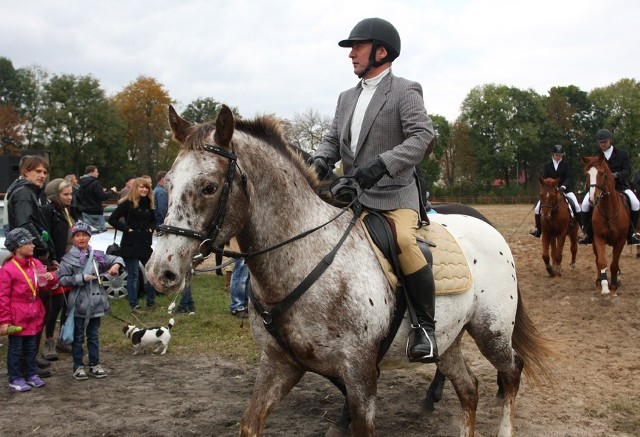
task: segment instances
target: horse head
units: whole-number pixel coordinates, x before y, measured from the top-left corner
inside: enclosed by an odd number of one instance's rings
[[[558,196],[559,192],[558,189],[559,179],[549,178],[544,178],[540,177],[539,179],[540,187],[539,192],[540,210],[541,218],[545,220],[551,220],[552,212],[558,208]]]
[[[615,179],[607,164],[604,154],[600,153],[595,156],[582,156],[581,158],[585,166],[584,171],[589,189],[589,201],[591,205],[597,205],[603,197],[608,196],[610,193],[615,192]]]
[[[166,174],[165,185],[169,195],[168,212],[164,223],[159,228],[158,243],[147,266],[150,280],[158,290],[174,290],[182,287],[193,256],[200,250],[206,257],[212,247],[223,246],[242,226],[247,215],[249,191],[244,174],[238,166],[232,139],[236,127],[233,116],[228,106],[223,106],[215,122],[210,122],[194,125],[180,117],[173,107],[169,107],[169,121],[174,137],[182,146],[171,170]]]

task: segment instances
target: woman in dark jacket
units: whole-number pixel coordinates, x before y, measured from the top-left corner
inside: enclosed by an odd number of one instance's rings
[[[72,246],[69,230],[77,221],[76,212],[71,205],[73,196],[72,185],[66,180],[60,178],[50,181],[45,188],[45,194],[49,202],[42,207],[45,223],[44,227],[48,233],[54,249],[51,255],[53,265],[57,266]],[[45,319],[45,341],[42,351],[43,358],[50,360],[58,360],[57,351],[71,352],[70,345],[55,342],[54,333],[59,314],[61,327],[66,319],[67,307],[66,303],[69,289],[60,286],[51,290],[50,300],[45,303],[46,314]]]
[[[137,178],[134,182],[130,191],[120,202],[108,221],[111,226],[123,233],[120,244],[121,248],[121,255],[125,262],[127,271],[127,281],[128,297],[132,312],[140,312],[140,307],[138,303],[138,289],[139,263],[146,264],[152,253],[152,235],[156,226],[154,204],[150,183],[142,178]],[[155,289],[151,286],[145,287],[146,299],[146,305],[150,308],[155,306]]]

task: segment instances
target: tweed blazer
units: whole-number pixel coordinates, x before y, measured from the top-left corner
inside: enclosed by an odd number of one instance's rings
[[[361,203],[366,207],[379,210],[411,209],[419,211],[419,195],[414,176],[413,169],[424,159],[434,135],[433,124],[426,111],[423,100],[422,89],[419,83],[395,76],[390,72],[379,83],[365,112],[355,154],[351,150],[350,133],[353,114],[362,89],[361,81],[353,88],[343,92],[339,96],[333,121],[329,132],[318,147],[315,156],[322,156],[333,162],[342,160],[344,175],[351,176],[359,166],[366,165],[380,157],[384,163],[390,175],[382,178],[370,190],[366,190],[360,198]]]

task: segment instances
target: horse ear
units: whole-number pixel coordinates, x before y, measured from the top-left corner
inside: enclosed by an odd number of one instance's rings
[[[169,123],[173,133],[174,138],[181,143],[183,143],[186,137],[188,128],[192,127],[190,123],[179,116],[176,111],[171,104],[169,107]]]
[[[235,127],[233,114],[228,106],[223,105],[218,115],[216,122],[216,128],[214,136],[215,143],[220,146],[228,149],[230,146]]]
[[[587,164],[589,161],[589,157],[585,156],[581,156],[581,159],[584,164]]]

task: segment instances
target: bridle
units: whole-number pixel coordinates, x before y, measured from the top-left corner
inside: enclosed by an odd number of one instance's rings
[[[607,187],[608,184],[607,173],[603,171],[603,180],[602,184],[589,184],[588,186],[589,192],[591,188],[596,188],[600,190],[600,193],[596,196],[594,198],[593,206],[597,206],[602,198],[610,195],[610,191]],[[591,167],[599,170],[595,165]]]
[[[353,209],[356,219],[362,213],[362,207],[358,202],[361,192],[346,206],[337,214],[326,222],[286,240],[256,251],[242,252],[229,251],[219,247],[212,246],[220,231],[225,218],[228,203],[234,180],[236,166],[240,172],[243,191],[248,199],[247,186],[248,178],[237,163],[237,156],[233,150],[229,151],[217,145],[205,144],[203,149],[208,152],[219,155],[229,160],[229,164],[216,214],[214,219],[208,229],[206,234],[190,229],[164,224],[159,225],[157,229],[159,235],[170,234],[192,238],[200,241],[197,258],[202,259],[214,253],[231,258],[242,258],[249,259],[254,256],[272,251],[304,237],[326,226],[338,218],[348,210]],[[345,232],[345,236],[349,233],[356,221],[352,221]],[[344,177],[344,179],[354,179],[351,177]]]
[[[547,191],[555,190],[553,191],[555,191],[554,195],[552,195],[549,197],[556,199],[556,200],[555,204],[546,204],[541,201],[540,205],[540,209],[546,208],[550,208],[551,212],[557,210],[559,204],[558,203],[556,195],[558,191],[556,187],[552,187],[544,186],[543,185],[542,190]]]
[[[236,167],[239,169],[241,178],[243,191],[248,198],[247,189],[247,176],[237,164],[237,155],[233,151],[228,151],[217,145],[205,144],[204,150],[228,159],[229,163],[215,217],[205,234],[190,229],[163,224],[158,226],[158,236],[165,234],[171,234],[193,238],[201,242],[198,251],[202,257],[206,257],[216,250],[212,246],[220,231],[226,215],[227,206],[235,175]]]

